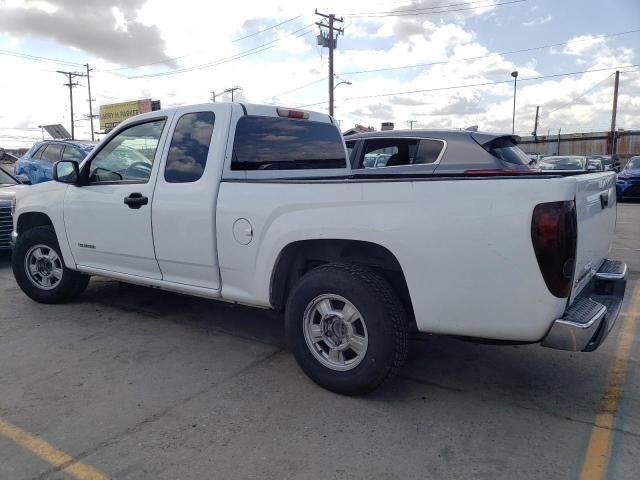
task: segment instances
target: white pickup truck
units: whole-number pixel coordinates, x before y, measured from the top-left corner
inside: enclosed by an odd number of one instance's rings
[[[142,114],[121,124],[102,141],[81,164],[62,160],[54,167],[54,181],[21,190],[14,205],[13,272],[20,287],[30,298],[46,304],[72,301],[86,288],[91,274],[196,296],[285,311],[287,343],[304,371],[318,384],[342,394],[360,394],[371,390],[397,371],[405,360],[411,332],[461,336],[507,343],[534,343],[574,351],[594,351],[613,327],[624,295],[626,266],[606,259],[616,220],[615,174],[607,172],[567,176],[536,173],[527,169],[488,170],[468,168],[460,174],[402,168],[354,169],[335,121],[325,114],[265,106],[226,103],[191,106]],[[440,166],[464,156],[467,165],[476,157],[502,156],[507,163],[521,154],[508,138],[466,132],[448,133],[439,138],[404,138],[397,157],[416,164]],[[491,145],[509,150],[494,154]],[[393,154],[393,144],[382,147]]]

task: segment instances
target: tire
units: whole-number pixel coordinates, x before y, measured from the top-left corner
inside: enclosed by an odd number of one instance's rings
[[[89,276],[67,268],[64,263],[54,229],[49,226],[41,226],[26,231],[18,237],[12,256],[12,267],[15,279],[24,293],[37,302],[47,304],[56,304],[70,302],[81,294],[86,288],[90,280]],[[26,262],[32,266],[31,270]]]
[[[397,294],[385,278],[371,269],[352,264],[327,264],[306,273],[294,287],[288,299],[285,314],[285,324],[287,343],[302,370],[317,384],[336,393],[347,395],[360,395],[370,392],[397,373],[407,358],[409,340],[407,315]]]

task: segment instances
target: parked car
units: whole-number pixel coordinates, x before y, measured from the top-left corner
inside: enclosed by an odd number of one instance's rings
[[[367,132],[346,136],[345,140],[350,156],[351,166],[354,170],[363,169],[369,174],[454,174],[492,172],[530,173],[534,170],[530,165],[531,160],[517,145],[519,137],[512,135],[507,135],[458,130],[392,130],[394,131]]]
[[[11,233],[13,229],[12,210],[11,210],[15,194],[20,189],[25,187],[4,169],[0,166],[0,251],[10,249],[10,243]]]
[[[617,174],[616,189],[618,199],[640,199],[640,156],[635,156],[630,158],[624,169]]]
[[[4,149],[0,148],[0,165],[4,165],[11,166],[19,159],[12,154],[11,154],[5,151]]]
[[[536,153],[527,153],[528,158],[529,156],[530,161],[530,165],[534,165],[538,163],[544,156],[542,154]]]
[[[584,156],[564,155],[566,156],[554,156],[546,157],[540,160],[536,165],[543,171],[551,171],[561,173],[597,172],[601,172],[605,170],[602,160],[598,158],[588,158]]]
[[[32,184],[35,184],[52,180],[52,170],[53,164],[59,160],[72,160],[79,161],[83,160],[94,147],[94,143],[67,141],[50,140],[37,143],[22,156],[15,164],[14,174],[18,179],[28,178]]]
[[[363,163],[363,168],[378,168],[386,166],[387,161],[391,156],[391,154],[386,154],[380,153],[382,154],[366,154]]]
[[[590,158],[601,159],[603,164],[606,171],[616,171],[616,172],[620,170],[620,162],[618,159],[617,155],[611,156],[613,155],[592,155]]]
[[[417,139],[381,138],[375,146],[397,145],[400,160],[414,162],[392,168],[352,169],[336,120],[325,114],[256,105],[213,103],[145,113],[120,123],[83,162],[62,159],[55,165],[53,181],[17,192],[12,265],[17,283],[26,295],[41,303],[66,303],[81,294],[92,275],[213,299],[284,311],[287,342],[301,368],[319,385],[343,394],[360,394],[371,390],[400,369],[408,353],[410,331],[542,345],[572,351],[592,351],[602,343],[615,322],[624,295],[626,265],[607,260],[616,220],[615,177],[613,173],[568,176],[527,172],[527,158],[515,145],[513,137],[471,133],[415,134]],[[430,163],[454,174],[414,173]],[[122,146],[135,150],[139,163],[117,153]],[[368,148],[368,138],[362,137],[359,150]],[[416,165],[404,175],[395,172]]]

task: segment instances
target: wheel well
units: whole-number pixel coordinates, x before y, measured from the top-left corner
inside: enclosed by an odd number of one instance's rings
[[[38,212],[28,212],[19,216],[17,224],[17,233],[21,234],[33,228],[41,226],[53,226],[53,225],[50,219],[46,214]]]
[[[287,300],[289,293],[297,281],[307,272],[321,265],[336,262],[344,262],[357,264],[369,267],[381,273],[391,284],[398,294],[405,305],[409,314],[413,319],[413,312],[407,283],[400,265],[396,257],[386,248],[374,243],[363,241],[331,239],[327,240],[307,240],[295,242],[288,245],[281,251],[272,273],[270,291],[270,303],[275,309],[282,310]]]

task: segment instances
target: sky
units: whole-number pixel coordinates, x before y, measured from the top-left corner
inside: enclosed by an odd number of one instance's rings
[[[477,124],[480,130],[511,132],[514,85],[511,72],[518,71],[515,122],[515,133],[528,136],[533,131],[536,106],[540,107],[539,133],[604,131],[610,128],[615,69],[621,70],[617,127],[640,130],[640,4],[639,0],[372,0],[368,1],[238,0],[234,2],[143,0],[0,0],[0,148],[27,147],[42,137],[39,125],[61,123],[70,131],[69,93],[65,77],[56,70],[82,72],[89,63],[95,114],[103,104],[147,98],[160,100],[163,107],[209,102],[214,90],[218,101],[231,101],[224,90],[238,85],[235,100],[328,111],[328,50],[317,45],[316,10],[343,18],[344,35],[339,36],[335,58],[336,85],[335,94],[335,115],[344,131],[358,123],[379,129],[381,122],[392,121],[398,130],[412,123],[414,128],[465,128]],[[76,138],[90,139],[87,78],[77,77],[74,92]]]

